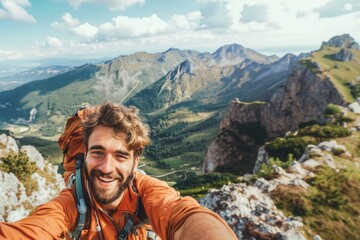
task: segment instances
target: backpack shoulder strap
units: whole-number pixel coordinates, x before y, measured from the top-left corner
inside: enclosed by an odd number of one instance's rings
[[[82,172],[82,163],[84,160],[84,155],[82,154],[78,154],[75,156],[76,162],[75,182],[76,202],[78,214],[74,230],[70,233],[71,238],[74,239],[79,239],[81,235],[81,233],[88,221],[89,220],[87,214],[87,204],[84,195],[83,189]]]

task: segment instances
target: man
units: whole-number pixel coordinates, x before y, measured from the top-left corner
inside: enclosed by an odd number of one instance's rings
[[[135,216],[140,198],[154,231],[162,239],[217,239],[238,239],[226,223],[216,214],[198,204],[192,197],[180,197],[178,193],[164,182],[136,171],[139,161],[139,157],[145,147],[149,142],[148,129],[140,120],[134,108],[105,103],[82,112],[83,116],[85,151],[85,165],[84,172],[85,186],[90,203],[90,223],[81,234],[81,239],[118,239],[129,217],[136,223],[140,220]],[[65,189],[54,199],[38,207],[32,215],[14,223],[0,223],[0,239],[68,239],[68,232],[74,228],[78,214],[73,190]],[[147,234],[146,227],[141,227],[128,235],[127,239],[146,239]]]

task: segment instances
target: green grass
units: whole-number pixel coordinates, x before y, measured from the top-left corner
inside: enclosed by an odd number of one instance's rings
[[[305,233],[308,239],[312,239],[315,234],[319,234],[324,239],[336,240],[341,239],[357,239],[360,235],[360,230],[359,226],[360,222],[360,168],[355,164],[360,164],[360,133],[356,132],[350,136],[334,139],[340,144],[344,144],[353,157],[349,157],[343,154],[337,156],[333,156],[337,166],[344,167],[337,170],[324,166],[317,169],[315,177],[305,179],[310,186],[309,188],[305,190],[299,187],[289,186],[280,186],[272,192],[272,198],[279,209],[283,211],[288,216],[301,216],[303,220]]]
[[[356,61],[352,61],[346,62],[338,61],[333,58],[333,55],[340,51],[340,48],[325,46],[321,51],[315,52],[312,55],[311,59],[315,61],[320,64],[320,65],[323,70],[322,73],[324,77],[326,75],[331,77],[331,79],[335,86],[341,93],[345,98],[345,100],[349,102],[353,102],[354,100],[353,96],[352,96],[348,85],[351,81],[356,80],[359,75],[360,77],[360,62],[359,64],[360,56],[360,51],[352,50],[355,55]]]

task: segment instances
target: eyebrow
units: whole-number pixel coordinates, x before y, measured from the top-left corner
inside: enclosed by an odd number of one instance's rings
[[[94,145],[90,147],[89,150],[106,150],[104,149],[106,148],[101,145]],[[130,156],[130,153],[126,151],[118,149],[118,150],[115,151],[115,153],[121,154],[125,156]]]

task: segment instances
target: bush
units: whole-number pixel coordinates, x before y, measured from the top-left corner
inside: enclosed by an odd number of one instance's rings
[[[308,144],[314,144],[315,142],[313,139],[304,137],[291,137],[289,138],[277,138],[273,141],[265,145],[265,149],[271,157],[278,158],[282,161],[287,161],[288,159],[289,154],[292,154],[295,159],[297,159],[301,157],[305,149]]]
[[[309,126],[299,130],[299,135],[302,136],[311,136],[317,138],[321,140],[325,139],[329,139],[343,137],[349,136],[352,134],[350,130],[344,127],[335,125],[320,125],[316,124],[316,125]]]
[[[24,153],[20,153],[16,154],[12,153],[7,156],[0,159],[3,162],[0,166],[1,170],[8,173],[12,172],[24,185],[26,192],[27,195],[30,195],[33,191],[38,189],[38,186],[35,180],[31,179],[31,175],[37,170],[37,167],[35,163],[29,160],[28,156]]]
[[[263,163],[261,165],[259,172],[255,174],[259,177],[262,177],[268,180],[272,178],[273,177],[275,173],[273,168],[273,164],[274,165],[278,166],[284,169],[288,169],[291,165],[291,164],[295,159],[293,158],[293,154],[289,154],[287,160],[285,161],[283,161],[278,158],[270,158],[269,160],[269,164]]]
[[[360,84],[357,84],[351,87],[350,88],[351,95],[356,99],[356,98],[360,97]]]
[[[341,112],[341,108],[338,106],[334,104],[332,104],[330,103],[324,111],[324,114],[327,115],[333,115],[340,114]]]
[[[189,195],[195,198],[199,198],[204,196],[210,188],[220,188],[224,185],[230,182],[234,183],[238,183],[239,181],[235,175],[228,173],[209,173],[211,174],[199,175],[194,174],[187,177],[187,179],[180,181],[174,185],[174,188],[180,191],[181,195]]]
[[[29,160],[28,156],[24,153],[20,153],[16,154],[12,153],[6,157],[0,158],[0,160],[4,163],[1,165],[1,169],[5,172],[9,173],[12,172],[19,180],[23,182],[29,179],[32,174],[37,170],[37,167],[35,163]]]

